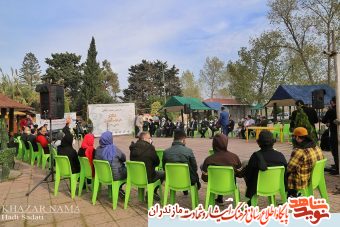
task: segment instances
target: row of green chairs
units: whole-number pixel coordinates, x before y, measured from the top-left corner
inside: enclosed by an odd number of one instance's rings
[[[251,199],[251,206],[257,206],[258,198],[260,196],[267,196],[269,204],[276,205],[275,195],[280,195],[282,203],[287,201],[287,196],[285,191],[284,178],[284,174],[285,170],[283,166],[278,166],[274,167],[270,167],[265,171],[259,171],[256,194]],[[237,204],[240,198],[238,188],[234,181],[233,167],[209,166],[208,169],[208,183],[205,207],[207,210],[208,205],[214,205],[214,194],[222,195],[234,193],[235,203]],[[322,159],[324,160],[317,161],[314,166],[311,174],[311,178],[308,187],[299,191],[305,196],[314,196],[314,190],[317,188],[322,198],[329,202],[325,180],[324,175],[324,169],[327,159]]]
[[[14,139],[15,142],[18,143],[18,153],[16,158],[20,160],[22,160],[28,162],[33,166],[36,160],[38,167],[41,164],[42,169],[45,169],[48,158],[49,160],[50,154],[45,154],[43,149],[40,143],[37,143],[38,149],[38,151],[34,151],[32,144],[29,140],[28,143],[29,145],[29,149],[27,149],[23,140],[22,141],[20,136]],[[50,168],[50,164],[49,162],[49,166]]]
[[[153,192],[156,187],[160,187],[160,196],[162,196],[161,184],[159,180],[153,183],[148,184],[145,166],[144,162],[126,161],[128,176],[126,180],[114,181],[112,176],[111,167],[108,161],[98,160],[94,160],[94,164],[96,173],[94,180],[92,178],[92,171],[87,157],[80,157],[81,169],[80,174],[72,174],[67,156],[56,156],[56,172],[55,195],[57,195],[58,188],[60,180],[60,176],[71,178],[71,195],[74,199],[76,187],[76,180],[80,177],[79,191],[77,196],[81,196],[81,192],[86,179],[91,179],[93,186],[92,203],[95,205],[100,184],[111,185],[113,210],[117,208],[119,189],[122,184],[126,183],[126,194],[124,204],[124,209],[126,209],[129,201],[132,186],[138,187],[138,197],[140,201],[144,200],[145,188],[148,192],[148,209],[153,205]],[[208,183],[205,204],[206,209],[210,205],[214,205],[214,201],[215,195],[224,195],[233,194],[235,205],[240,201],[240,193],[237,185],[235,181],[234,171],[232,167],[220,166],[208,166]],[[191,185],[188,165],[180,163],[167,163],[165,167],[166,176],[164,196],[162,203],[166,206],[168,199],[168,195],[170,192],[170,203],[175,204],[175,191],[189,191],[191,196],[192,204],[192,209],[198,206],[198,191],[196,185]],[[257,187],[257,192],[251,199],[251,205],[257,206],[258,196],[267,196],[270,204],[276,205],[275,195],[280,194],[282,202],[286,202],[286,194],[284,184],[284,166],[277,167],[270,167],[265,171],[259,171]],[[328,201],[328,197],[326,187],[323,170],[325,165],[326,159],[316,162],[313,169],[310,183],[307,189],[301,190],[304,196],[312,195],[315,188],[319,189],[321,196]]]

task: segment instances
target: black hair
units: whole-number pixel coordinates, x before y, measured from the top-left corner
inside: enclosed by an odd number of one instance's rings
[[[178,129],[174,131],[174,140],[181,140],[185,138],[186,138],[186,132],[185,134],[184,130]]]
[[[221,108],[222,112],[225,108],[223,105]]]
[[[273,135],[270,131],[266,130],[262,130],[259,135],[259,137],[257,141],[258,145],[262,148],[263,147],[272,147],[276,141],[273,136]]]
[[[334,95],[331,100],[332,101],[335,103],[336,103],[336,97]]]
[[[296,106],[303,106],[304,104],[305,103],[301,100],[297,100],[295,103]]]

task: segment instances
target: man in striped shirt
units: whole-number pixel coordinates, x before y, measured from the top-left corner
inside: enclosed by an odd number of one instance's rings
[[[299,190],[307,187],[309,182],[312,170],[316,162],[323,159],[324,157],[320,148],[311,138],[308,134],[307,129],[302,127],[298,127],[294,129],[293,136],[293,151],[291,155],[291,158],[288,164],[287,170],[288,184],[288,196],[296,196],[298,191]]]

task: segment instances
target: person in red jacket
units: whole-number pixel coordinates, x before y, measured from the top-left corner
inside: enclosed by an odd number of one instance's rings
[[[94,145],[94,135],[89,133],[90,134],[86,134],[83,141],[81,145],[81,148],[79,148],[78,155],[78,156],[83,157],[87,157],[91,166],[92,172],[92,176],[94,176],[95,175],[93,163],[94,153],[95,152]]]
[[[44,153],[47,154],[49,153],[48,145],[49,143],[46,137],[47,130],[46,127],[41,127],[39,131],[38,129],[38,136],[36,138],[36,142],[41,144],[42,148],[44,149]]]

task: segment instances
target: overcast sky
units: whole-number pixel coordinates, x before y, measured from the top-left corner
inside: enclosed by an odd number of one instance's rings
[[[266,16],[268,9],[265,0],[137,0],[29,0],[0,0],[0,67],[6,73],[10,73],[10,67],[20,69],[25,53],[31,52],[35,54],[38,59],[44,74],[47,65],[43,61],[53,53],[68,51],[82,56],[82,63],[86,60],[87,52],[92,36],[95,37],[98,54],[96,59],[101,62],[106,59],[110,61],[113,69],[119,76],[121,88],[127,88],[128,67],[140,63],[142,59],[167,61],[169,65],[176,65],[180,70],[180,76],[184,70],[191,70],[197,78],[206,58],[216,56],[226,62],[237,58],[237,52],[241,46],[247,46],[249,38],[258,35],[270,27]]]

